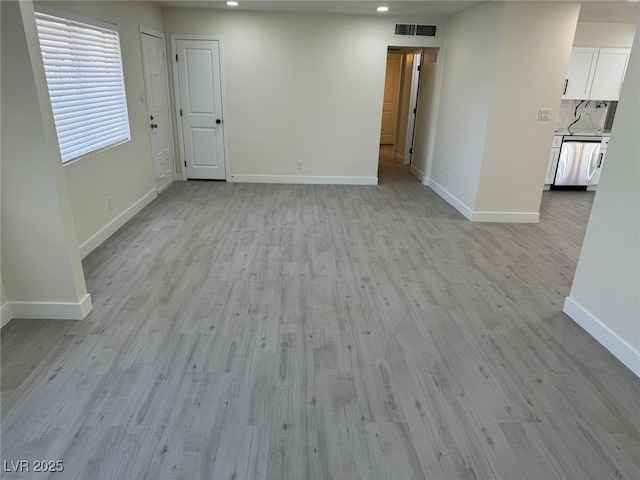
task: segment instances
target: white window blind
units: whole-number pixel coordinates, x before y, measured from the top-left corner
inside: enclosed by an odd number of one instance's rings
[[[43,12],[36,12],[36,22],[53,113],[63,162],[68,162],[86,154],[130,140],[130,133],[119,38],[117,30],[82,22]]]

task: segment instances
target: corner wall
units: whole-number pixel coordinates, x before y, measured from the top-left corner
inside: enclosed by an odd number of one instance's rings
[[[574,2],[506,2],[499,61],[493,86],[491,110],[487,132],[473,220],[486,221],[537,222],[552,138],[559,113],[562,88],[569,62],[580,5]],[[538,121],[539,108],[550,108],[552,114],[549,121]]]
[[[438,59],[443,69],[433,153],[433,160],[430,170],[430,177],[427,184],[468,218],[472,215],[475,204],[491,106],[492,90],[501,47],[501,35],[505,6],[502,2],[490,2],[447,18],[445,44]]]
[[[34,54],[37,38],[31,2],[2,1],[0,5],[2,26],[1,117],[2,142],[1,147],[1,234],[2,278],[13,317],[20,318],[60,318],[83,319],[91,308],[91,301],[86,289],[73,221],[70,202],[58,147],[41,56]]]
[[[537,222],[546,165],[561,98],[561,89],[568,63],[580,6],[578,2],[489,2],[448,18],[443,58],[444,66],[432,167],[427,184],[472,221]],[[545,123],[537,121],[538,108],[551,108],[551,119]]]
[[[607,156],[596,194],[571,291],[565,302],[564,311],[633,371],[636,375],[640,376],[640,188],[640,142],[638,137],[640,125],[640,35],[637,35],[634,42],[607,151]]]

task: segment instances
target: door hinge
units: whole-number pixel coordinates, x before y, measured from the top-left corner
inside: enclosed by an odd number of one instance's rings
[[[187,164],[186,159],[184,162],[184,165],[186,168]]]
[[[421,65],[418,65],[417,70],[420,71],[421,71]]]
[[[412,154],[412,148],[410,148],[409,151],[410,154]]]
[[[183,116],[182,109],[180,109],[180,116],[182,117]]]
[[[417,113],[417,109],[415,107],[413,110],[414,115],[415,114]]]
[[[175,55],[176,62],[178,62],[178,54]]]

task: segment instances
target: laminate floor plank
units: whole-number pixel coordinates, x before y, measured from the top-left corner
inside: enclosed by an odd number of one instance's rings
[[[84,321],[13,320],[2,329],[2,461],[63,460],[63,473],[3,472],[4,479],[336,480],[547,480],[560,479],[635,480],[640,477],[640,381],[560,310],[571,286],[593,198],[592,192],[544,192],[539,224],[470,223],[393,159],[387,147],[381,151],[379,186],[237,184],[199,181],[176,183],[82,261],[94,309]]]

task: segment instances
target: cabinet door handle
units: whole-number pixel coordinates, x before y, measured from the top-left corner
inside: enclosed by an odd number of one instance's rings
[[[568,86],[569,79],[565,79],[565,81],[563,95],[565,95],[567,90]]]
[[[597,167],[597,168],[601,168],[603,160],[604,153],[600,153],[599,160]]]

